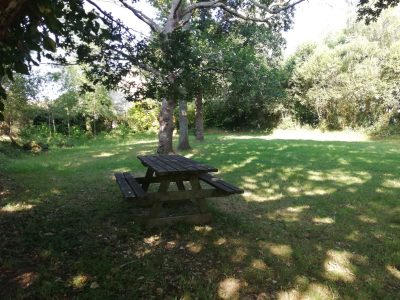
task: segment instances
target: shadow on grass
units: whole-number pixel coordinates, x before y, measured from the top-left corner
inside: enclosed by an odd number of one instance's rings
[[[113,145],[100,145],[79,150],[68,150],[11,163],[5,169],[8,175],[2,179],[0,222],[0,278],[2,298],[34,297],[45,298],[155,298],[190,297],[204,299],[216,298],[283,299],[377,298],[396,299],[400,292],[400,206],[398,197],[400,189],[399,145],[372,142],[356,143],[301,141],[221,140],[217,135],[205,144],[197,144],[192,157],[218,167],[224,179],[246,189],[245,195],[210,200],[209,205],[215,216],[214,222],[207,226],[178,225],[149,232],[141,229],[136,222],[142,211],[121,200],[120,193],[112,177],[112,172],[123,170],[144,171],[134,156],[138,153],[149,153],[155,148],[153,143]]]

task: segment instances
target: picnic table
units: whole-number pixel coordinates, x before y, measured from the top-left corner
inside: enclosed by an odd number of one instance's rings
[[[213,197],[223,197],[234,194],[243,193],[243,190],[233,185],[215,177],[208,173],[215,172],[219,172],[217,168],[213,167],[179,155],[140,155],[136,156],[147,169],[146,173],[144,177],[136,177],[130,173],[116,173],[115,178],[125,199],[131,200],[138,205],[146,205],[150,207],[150,212],[145,221],[147,228],[173,223],[180,221],[197,224],[202,224],[210,222],[212,217],[206,206],[206,198]],[[198,207],[198,212],[194,214],[189,214],[174,216],[159,216],[165,202],[174,202],[190,200]],[[158,190],[153,192],[149,192],[149,186],[152,184],[158,184]],[[171,190],[171,184],[176,184],[177,189]],[[189,182],[190,184],[185,186],[184,182]]]

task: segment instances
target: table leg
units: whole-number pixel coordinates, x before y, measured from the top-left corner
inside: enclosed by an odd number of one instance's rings
[[[146,226],[148,229],[152,227],[153,225],[152,220],[157,219],[159,215],[161,209],[163,205],[163,202],[158,199],[154,199],[153,205],[152,205],[148,220]],[[159,192],[167,192],[170,184],[170,181],[166,180],[163,180],[160,184],[158,191]]]
[[[177,180],[176,183],[178,190],[185,190],[185,187],[182,180]]]
[[[191,185],[194,197],[195,195],[197,194],[195,193],[201,190],[201,188],[200,182],[198,178],[199,177],[192,177],[190,180]],[[206,203],[205,198],[199,198],[193,197],[195,198],[193,200],[196,202],[200,212],[202,213],[206,213],[207,211]]]
[[[150,168],[148,168],[146,172],[145,178],[145,180],[142,185],[143,190],[147,192],[149,187],[149,183],[150,184],[146,179],[149,179],[153,177],[154,173],[154,171]]]

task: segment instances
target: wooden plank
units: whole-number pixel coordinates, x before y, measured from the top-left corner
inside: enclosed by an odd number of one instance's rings
[[[137,156],[137,157],[142,163],[144,165],[154,170],[155,171],[159,172],[164,170],[163,167],[156,162],[150,159],[151,156]]]
[[[229,183],[221,179],[219,179],[219,182],[229,188],[230,188],[236,192],[234,193],[238,193],[240,194],[244,193],[244,190]],[[207,175],[209,175],[208,173]],[[216,178],[215,176],[214,178]]]
[[[209,213],[204,213],[200,214],[195,214],[180,216],[176,216],[160,218],[152,218],[146,221],[146,228],[149,229],[153,227],[163,226],[165,225],[174,224],[178,222],[184,222],[192,224],[204,224],[209,223],[212,219],[212,215]]]
[[[140,198],[144,198],[146,195],[146,193],[139,184],[140,183],[137,183],[134,177],[129,173],[123,173],[123,175],[125,178],[127,182],[134,192],[137,197]]]
[[[164,164],[171,166],[179,172],[183,172],[190,171],[190,169],[189,169],[174,158],[176,156],[174,155],[160,155],[160,160],[162,160]]]
[[[196,170],[193,166],[182,163],[183,162],[178,159],[179,156],[175,155],[168,155],[163,156],[163,159],[170,162],[171,163],[175,164],[180,170],[185,171],[189,170],[190,171]]]
[[[122,173],[115,173],[114,175],[118,184],[123,195],[126,199],[132,199],[136,197],[135,193],[134,192],[127,182],[125,178]]]
[[[180,156],[182,157],[179,157],[180,160],[194,162],[196,165],[197,166],[204,168],[208,172],[218,172],[218,169],[212,166],[210,166],[206,164],[193,160]]]
[[[209,172],[217,172],[218,169],[195,161],[184,157],[179,155],[150,155],[148,156],[138,156],[138,159],[146,166],[150,167],[159,175],[176,174],[180,173],[185,174],[189,173],[194,174]]]
[[[192,160],[182,156],[176,155],[175,158],[183,164],[192,166],[198,170],[200,170],[208,172],[217,172],[218,170],[217,168],[204,164],[194,160]]]
[[[204,174],[199,176],[199,179],[217,188],[225,191],[228,193],[242,193],[245,192],[241,189],[235,186],[213,176],[209,174]]]
[[[151,165],[157,174],[161,175],[165,174],[174,173],[178,171],[177,169],[169,165],[164,162],[157,156],[149,156],[147,157]]]
[[[176,182],[177,180],[182,181],[188,181],[188,175],[186,174],[173,174],[169,173],[171,174],[157,176],[150,178],[149,179],[145,177],[135,177],[136,181],[140,184],[149,183],[149,184],[154,183],[159,183],[166,179],[171,180],[169,181]]]
[[[178,201],[189,199],[199,198],[218,197],[226,196],[228,193],[218,189],[204,189],[195,193],[191,190],[179,191],[157,192],[147,194],[147,198],[151,201],[161,201],[165,202]]]
[[[158,158],[163,164],[177,171],[173,173],[181,173],[187,171],[184,166],[181,165],[174,160],[170,158],[174,156],[175,155],[159,155]]]

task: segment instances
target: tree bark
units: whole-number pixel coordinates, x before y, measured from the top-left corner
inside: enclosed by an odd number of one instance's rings
[[[187,102],[183,100],[180,100],[179,103],[179,142],[178,149],[181,150],[186,150],[190,149],[189,140],[188,128],[187,107]]]
[[[203,109],[202,94],[201,92],[197,93],[197,94],[195,98],[195,132],[196,140],[201,141],[205,140],[204,139],[204,128]]]
[[[166,154],[173,153],[172,139],[173,133],[173,111],[176,104],[175,100],[169,100],[163,99],[159,116],[159,123],[160,125],[158,137],[159,137],[159,143],[157,151],[158,154]]]

